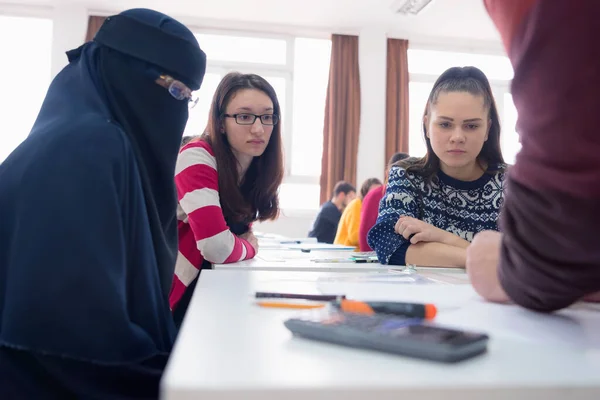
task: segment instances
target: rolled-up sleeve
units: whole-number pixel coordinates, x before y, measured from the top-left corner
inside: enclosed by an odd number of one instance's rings
[[[597,131],[600,78],[600,53],[597,41],[600,31],[596,18],[600,13],[600,0],[580,0],[576,2],[565,0],[485,0],[486,8],[499,31],[514,69],[511,91],[518,113],[517,128],[521,137],[522,149],[510,173],[501,224],[503,235],[499,272],[500,283],[510,298],[521,306],[540,311],[553,311],[567,306],[587,295],[600,290],[600,243],[597,232],[600,221],[600,136]]]
[[[501,259],[499,271],[500,282],[505,291],[514,302],[524,307],[539,311],[553,311],[563,308],[600,289],[600,243],[598,239],[597,228],[600,224],[599,201],[578,198],[558,192],[537,192],[515,182],[511,182],[501,221],[504,237],[501,250]]]

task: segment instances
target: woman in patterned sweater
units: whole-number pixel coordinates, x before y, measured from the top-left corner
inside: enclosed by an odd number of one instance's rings
[[[377,222],[368,235],[368,243],[377,253],[381,263],[396,265],[415,264],[419,265],[464,267],[466,262],[466,249],[476,233],[485,230],[498,230],[497,222],[503,200],[504,176],[505,166],[500,147],[500,127],[498,114],[489,83],[484,73],[474,67],[454,67],[443,73],[436,82],[429,97],[423,119],[424,136],[427,147],[427,155],[421,159],[410,159],[399,162],[390,170],[385,194],[381,202]]]

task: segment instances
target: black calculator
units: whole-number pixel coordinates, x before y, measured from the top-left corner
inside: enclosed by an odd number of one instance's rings
[[[285,320],[285,326],[296,336],[359,348],[363,348],[441,362],[452,363],[468,359],[486,352],[489,337],[485,334],[445,328],[422,320],[382,314],[367,315],[363,314],[330,311],[323,314]]]

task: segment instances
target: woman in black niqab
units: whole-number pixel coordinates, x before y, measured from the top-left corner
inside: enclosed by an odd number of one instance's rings
[[[176,334],[167,300],[177,253],[176,208],[177,203],[173,177],[178,150],[187,119],[190,91],[199,89],[205,72],[206,58],[192,33],[173,18],[151,10],[133,9],[107,19],[93,41],[68,53],[70,64],[54,78],[30,135],[0,166],[0,398],[156,398],[159,382]]]

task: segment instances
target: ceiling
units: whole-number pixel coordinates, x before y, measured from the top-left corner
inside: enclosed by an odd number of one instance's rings
[[[234,23],[237,29],[244,29],[244,24],[252,25],[252,30],[260,29],[260,25],[265,24],[265,31],[269,31],[269,25],[288,26],[312,29],[336,33],[358,32],[362,29],[372,27],[385,30],[393,36],[414,39],[442,38],[446,40],[459,39],[463,42],[490,42],[499,43],[499,37],[483,6],[483,0],[435,0],[417,16],[405,16],[393,13],[391,6],[396,0],[202,0],[0,0],[1,3],[52,5],[68,3],[76,3],[95,11],[116,12],[124,9],[138,7],[153,8],[177,18],[216,22],[223,21]]]

